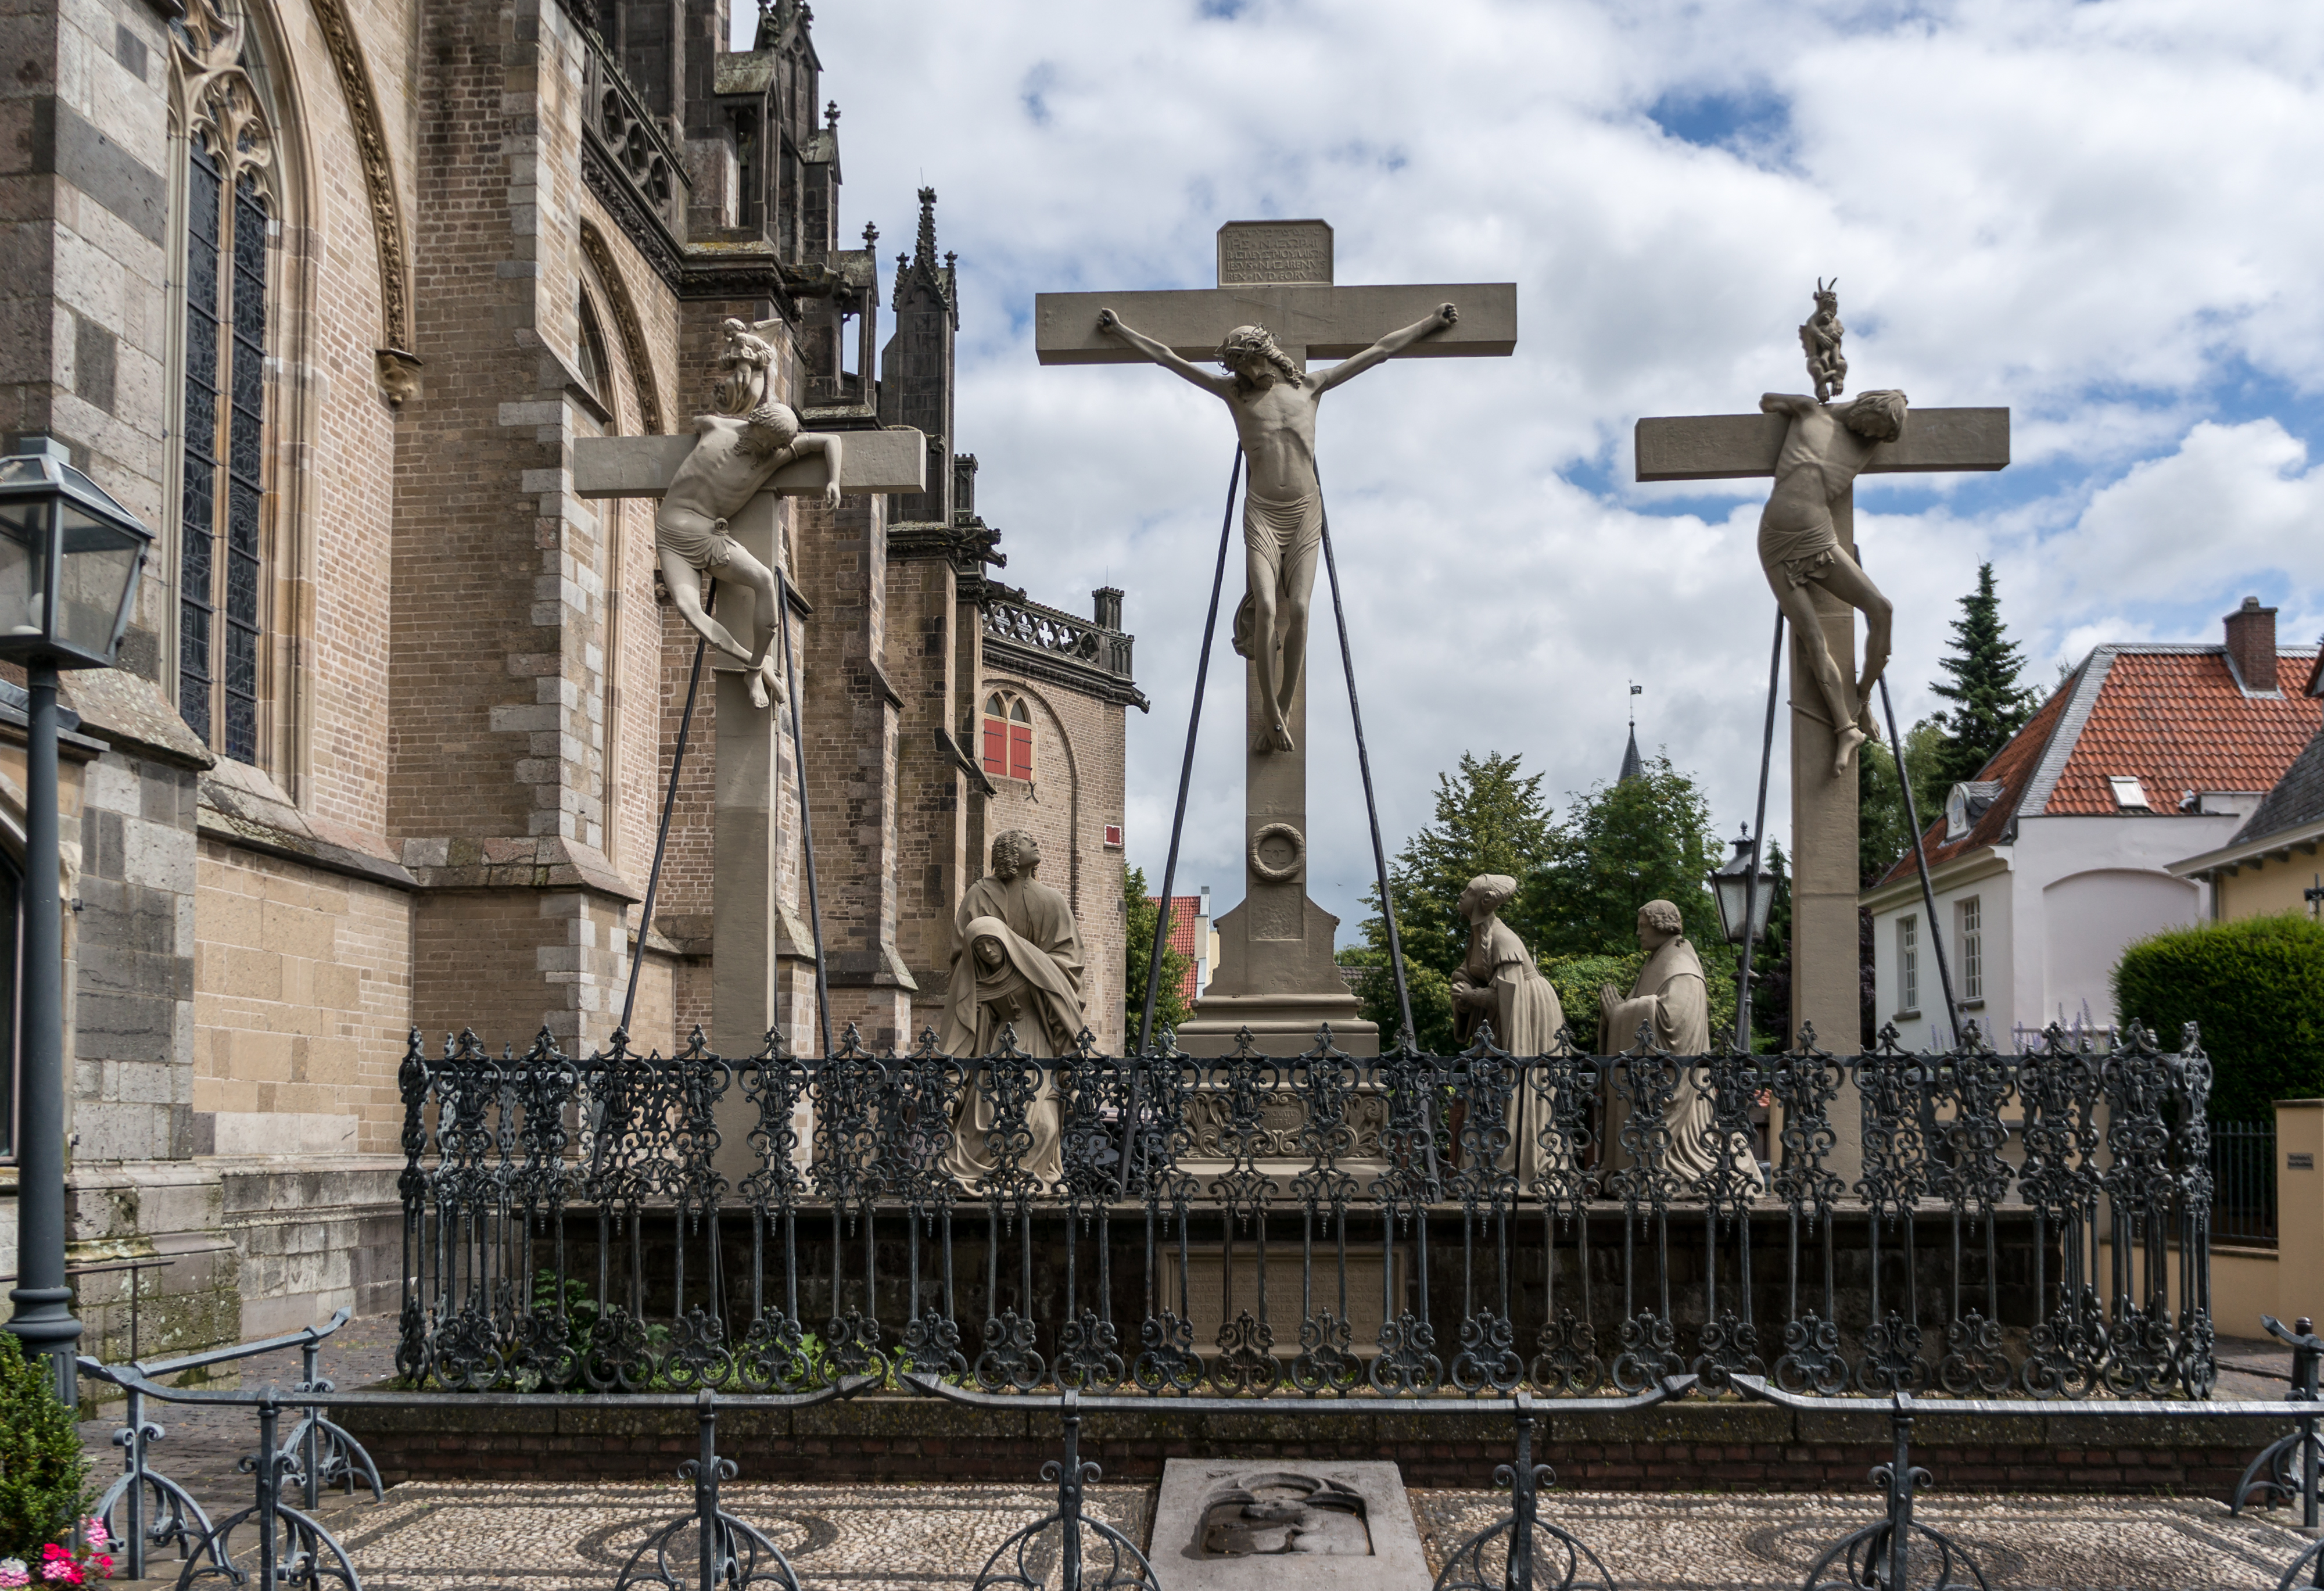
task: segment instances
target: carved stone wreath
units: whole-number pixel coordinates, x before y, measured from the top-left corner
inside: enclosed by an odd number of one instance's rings
[[[1277,822],[1265,825],[1254,834],[1250,844],[1249,859],[1253,871],[1261,878],[1273,883],[1290,883],[1301,875],[1305,858],[1305,838],[1300,830],[1290,824]],[[1270,840],[1286,843],[1290,852],[1288,858],[1279,863],[1269,862],[1267,856]]]

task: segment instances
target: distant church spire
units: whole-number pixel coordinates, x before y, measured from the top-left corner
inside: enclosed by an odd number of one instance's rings
[[[938,261],[935,218],[936,190],[923,186],[918,193],[920,207],[915,251],[908,260],[900,254],[892,304],[899,313],[904,309],[908,293],[916,285],[927,288],[953,314],[957,324],[956,256],[948,253]]]
[[[1643,778],[1643,760],[1639,752],[1636,735],[1635,708],[1636,698],[1642,693],[1644,688],[1631,682],[1628,694],[1631,699],[1628,737],[1617,784],[1626,783]]]

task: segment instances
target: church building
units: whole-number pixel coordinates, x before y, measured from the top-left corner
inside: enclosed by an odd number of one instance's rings
[[[399,1280],[400,1068],[415,1028],[432,1050],[461,1029],[521,1051],[541,1030],[569,1053],[606,1045],[632,998],[632,1046],[668,1050],[698,1024],[722,1051],[753,1050],[771,1026],[798,1051],[818,1049],[814,950],[819,923],[833,1024],[876,1049],[907,1046],[942,1013],[959,902],[1000,831],[1030,832],[1084,938],[1087,1021],[1104,1049],[1122,1044],[1123,716],[1139,694],[1118,589],[1071,612],[1005,583],[954,397],[960,291],[928,189],[884,281],[874,227],[842,236],[840,125],[800,0],[765,5],[742,51],[725,0],[97,0],[25,15],[9,86],[0,431],[51,438],[156,534],[118,669],[67,674],[63,757],[71,1264],[138,1261],[147,1356],[392,1307]],[[705,670],[672,785],[696,645],[659,586],[651,498],[586,497],[575,486],[576,448],[591,438],[687,434],[709,400],[722,321],[733,317],[776,346],[773,387],[816,432],[915,429],[927,439],[923,491],[780,502],[802,759],[786,712],[752,716],[738,673]],[[24,717],[22,688],[0,688],[0,930],[20,920]],[[106,1270],[78,1281],[85,1352],[126,1355],[130,1273]],[[0,1269],[14,1270],[14,1140],[0,1159]],[[672,801],[652,921],[639,920],[668,795]]]

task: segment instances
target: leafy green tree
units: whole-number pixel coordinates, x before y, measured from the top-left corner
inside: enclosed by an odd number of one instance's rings
[[[1519,757],[1490,752],[1481,759],[1465,753],[1452,774],[1440,774],[1433,822],[1417,831],[1389,867],[1416,1037],[1424,1049],[1441,1053],[1455,1046],[1449,981],[1467,954],[1469,928],[1457,913],[1459,894],[1474,875],[1503,873],[1518,880],[1520,893],[1503,915],[1527,943],[1541,893],[1534,884],[1548,853],[1554,824],[1540,790],[1543,775],[1523,773]],[[1361,961],[1342,954],[1342,963],[1369,967],[1357,990],[1366,1018],[1379,1023],[1384,1041],[1392,1041],[1401,1025],[1388,960],[1387,935],[1376,886],[1364,897],[1373,914],[1362,925]]]
[[[1626,953],[1636,948],[1637,913],[1645,902],[1661,897],[1679,906],[1690,937],[1709,963],[1715,950],[1728,952],[1706,877],[1727,859],[1728,846],[1715,835],[1707,800],[1691,777],[1674,769],[1666,754],[1656,754],[1636,779],[1595,788],[1576,799],[1568,817],[1553,830],[1550,851],[1528,912],[1528,943],[1538,957]]]
[[[2030,717],[2040,701],[2040,692],[2019,683],[2025,661],[2017,645],[2007,639],[1999,618],[1992,564],[1979,565],[1977,590],[1960,600],[1962,616],[1952,623],[1953,650],[1939,664],[1951,680],[1931,685],[1936,694],[1954,706],[1940,716],[1943,735],[1936,772],[1942,788],[1971,779]]]
[[[2324,1095],[2324,924],[2296,911],[2163,931],[2127,946],[2112,975],[2117,1020],[2147,1024],[2162,1047],[2176,1048],[2183,1023],[2194,1022],[2215,1073],[2209,1114],[2215,1121],[2272,1122],[2274,1101]]]
[[[1859,882],[1868,887],[1909,851],[1912,837],[1893,753],[1885,744],[1868,743],[1860,748],[1858,760],[1859,853]],[[1923,830],[1941,814],[1950,782],[1941,777],[1945,732],[1939,718],[1923,718],[1904,731],[1906,770],[1912,774],[1914,797]]]
[[[1149,897],[1142,869],[1125,866],[1124,896],[1127,910],[1124,992],[1126,1010],[1125,1047],[1138,1045],[1150,964],[1162,909]],[[1168,944],[1166,937],[1154,1017],[1155,1031],[1181,1025],[1192,1013],[1191,995],[1192,959]]]
[[[1766,849],[1766,865],[1775,877],[1766,936],[1754,952],[1755,987],[1751,1012],[1757,1049],[1780,1051],[1789,1045],[1792,982],[1790,936],[1792,930],[1792,888],[1787,858],[1779,841],[1771,839]]]

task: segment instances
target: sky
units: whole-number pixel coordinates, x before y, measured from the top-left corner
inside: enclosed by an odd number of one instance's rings
[[[1437,778],[1466,752],[1516,754],[1559,807],[1618,772],[1634,681],[1640,745],[1699,779],[1725,834],[1750,816],[1774,610],[1753,547],[1765,481],[1637,485],[1630,436],[1639,416],[1750,412],[1761,393],[1806,390],[1796,330],[1817,277],[1838,277],[1852,388],[1902,387],[1918,406],[2008,405],[2014,462],[1999,474],[1870,477],[1858,487],[1857,532],[1868,571],[1896,604],[1895,711],[1907,723],[1941,706],[1927,687],[1980,560],[1996,565],[2005,621],[2042,682],[2103,641],[2218,641],[2221,617],[2248,594],[2277,607],[2282,642],[2312,643],[2324,624],[2324,7],[2286,0],[1988,0],[1926,4],[1270,0],[823,0],[814,32],[840,122],[845,232],[878,222],[885,254],[909,245],[923,183],[960,271],[959,449],[979,456],[979,508],[1010,560],[1000,577],[1052,606],[1086,614],[1093,587],[1120,586],[1149,715],[1128,715],[1128,856],[1159,886],[1233,439],[1220,403],[1152,366],[1040,367],[1029,330],[1036,291],[1211,287],[1216,227],[1227,219],[1323,217],[1334,227],[1339,283],[1516,282],[1520,337],[1513,357],[1390,363],[1323,400],[1318,439],[1382,824],[1391,854],[1431,815]],[[1309,891],[1352,935],[1373,868],[1337,650],[1324,627],[1311,648]],[[1240,898],[1240,662],[1221,641],[1197,750],[1177,891],[1213,885],[1219,910]],[[1781,741],[1769,828],[1789,845]],[[1240,597],[1238,550],[1222,608]]]

